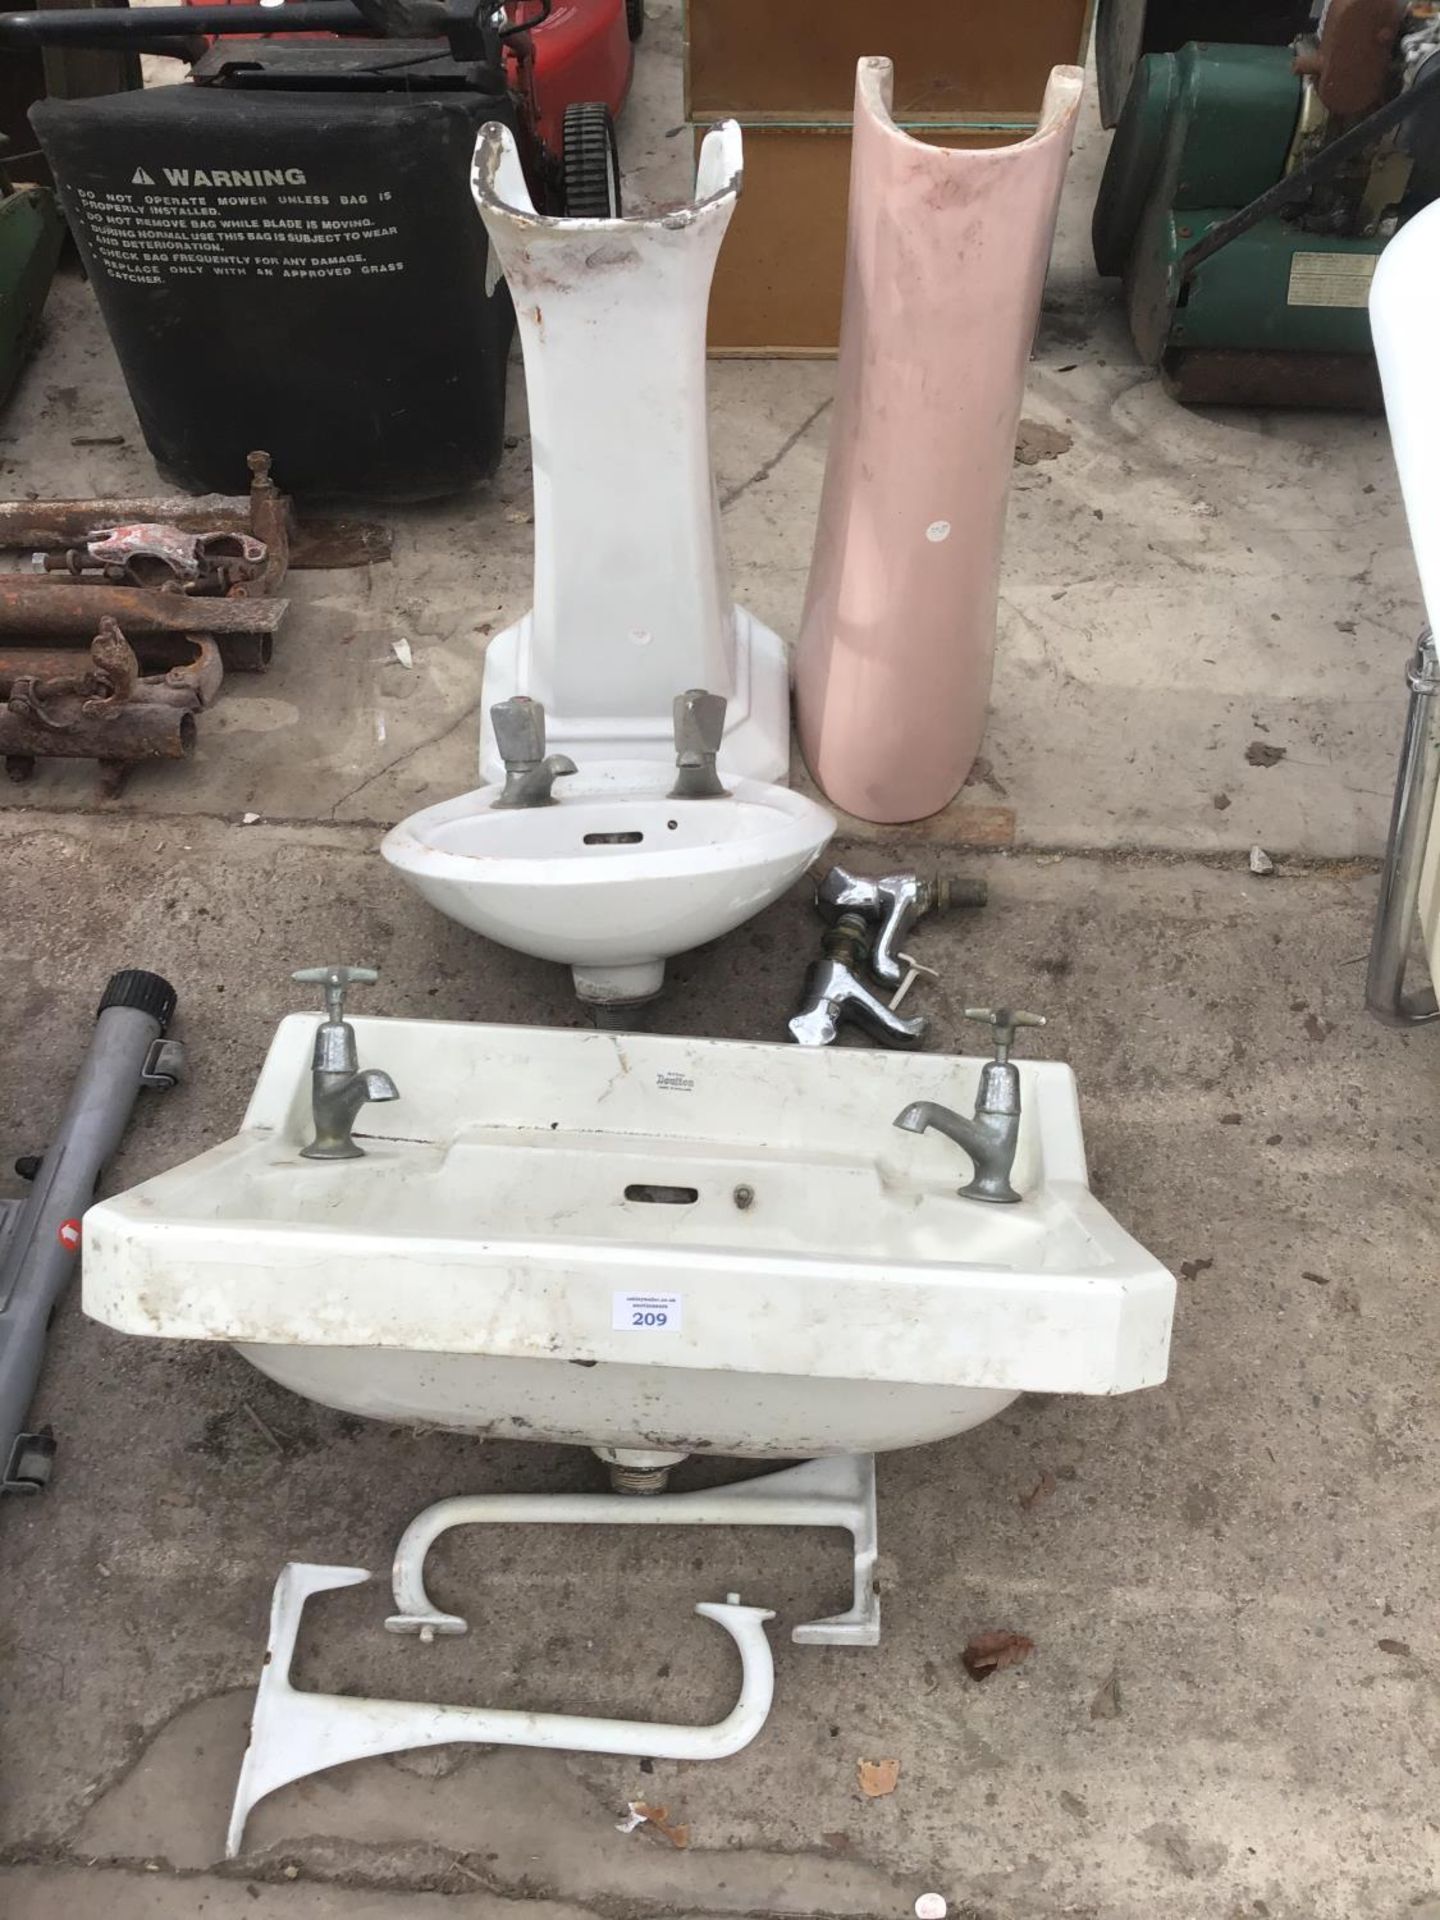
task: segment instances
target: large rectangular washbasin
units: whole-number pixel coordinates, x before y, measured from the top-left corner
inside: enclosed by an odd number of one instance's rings
[[[1064,1064],[1020,1062],[1024,1114],[1014,1176],[1022,1204],[990,1207],[957,1196],[970,1164],[948,1139],[896,1130],[893,1118],[915,1099],[971,1111],[981,1062],[976,1059],[583,1031],[356,1018],[361,1063],[392,1075],[401,1098],[362,1109],[356,1132],[366,1157],[338,1164],[307,1160],[313,1015],[280,1024],[238,1136],[92,1210],[84,1221],[83,1304],[94,1318],[130,1334],[231,1342],[267,1374],[315,1400],[374,1417],[613,1447],[781,1456],[888,1449],[966,1430],[1026,1390],[1108,1395],[1158,1384],[1166,1371],[1175,1282],[1089,1193],[1074,1078]]]

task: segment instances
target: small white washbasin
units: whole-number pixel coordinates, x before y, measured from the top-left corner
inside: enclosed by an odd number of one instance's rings
[[[572,966],[579,997],[596,1004],[630,1004],[653,997],[663,983],[664,959],[726,934],[771,903],[805,871],[834,833],[835,820],[822,806],[784,787],[745,779],[725,778],[730,797],[698,800],[669,799],[675,768],[655,762],[615,762],[557,779],[553,805],[497,810],[500,785],[486,787],[414,814],[387,833],[380,851],[432,906],[507,947]]]
[[[130,1334],[231,1342],[268,1375],[319,1402],[378,1418],[623,1449],[789,1456],[891,1449],[960,1432],[998,1412],[1023,1390],[1110,1395],[1165,1378],[1175,1282],[1089,1193],[1073,1075],[1061,1064],[1020,1062],[1024,1114],[1014,1175],[1022,1203],[990,1207],[957,1197],[970,1163],[947,1139],[896,1130],[893,1117],[915,1098],[971,1109],[980,1060],[581,1031],[356,1018],[361,1063],[392,1074],[401,1098],[361,1112],[362,1159],[342,1164],[305,1160],[315,1017],[295,1015],[281,1023],[238,1136],[88,1213],[84,1226],[83,1304],[93,1317]]]

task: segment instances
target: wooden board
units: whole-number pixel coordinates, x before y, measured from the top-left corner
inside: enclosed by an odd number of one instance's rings
[[[716,355],[748,357],[830,357],[837,351],[844,271],[851,143],[849,127],[746,127],[744,131],[744,180],[742,193],[719,257],[709,309],[709,351]],[[922,138],[947,147],[987,147],[1007,144],[1024,137],[1024,132],[960,128],[911,128]],[[695,129],[697,152],[705,129]]]
[[[858,843],[867,847],[897,847],[905,850],[885,868],[890,872],[912,860],[915,845],[970,850],[1012,849],[1018,825],[1014,808],[970,802],[967,787],[947,807],[923,820],[900,825],[866,822],[839,809],[808,778],[803,789],[833,809],[839,822],[837,836],[830,849],[831,857],[846,852],[843,842]]]
[[[908,121],[1031,120],[1037,118],[1048,74],[1056,64],[1084,64],[1093,0],[895,0],[883,7],[870,0],[687,0],[685,77],[687,118],[834,122],[847,119],[852,111],[856,61],[864,55],[886,55],[895,66],[895,117]]]

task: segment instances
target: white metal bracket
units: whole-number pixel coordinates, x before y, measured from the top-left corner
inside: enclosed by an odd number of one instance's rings
[[[725,1759],[747,1745],[763,1727],[773,1699],[773,1661],[764,1629],[772,1611],[740,1605],[736,1594],[723,1603],[700,1603],[694,1611],[720,1625],[737,1645],[743,1667],[737,1705],[720,1722],[700,1727],[573,1715],[353,1697],[295,1690],[289,1676],[303,1608],[309,1596],[362,1583],[371,1577],[364,1569],[290,1562],[282,1569],[273,1593],[268,1644],[227,1835],[227,1858],[238,1854],[249,1813],[261,1799],[281,1787],[325,1769],[359,1759],[453,1743],[483,1743],[681,1760]]]
[[[736,1484],[679,1494],[496,1494],[460,1496],[439,1502],[422,1511],[407,1527],[397,1547],[391,1574],[396,1612],[386,1623],[391,1632],[417,1634],[424,1640],[467,1632],[466,1619],[437,1609],[427,1594],[423,1578],[425,1557],[441,1534],[456,1526],[477,1524],[828,1527],[849,1531],[853,1544],[852,1606],[842,1614],[794,1627],[792,1641],[812,1645],[875,1646],[880,1640],[880,1610],[873,1578],[878,1549],[874,1459],[867,1454],[826,1457]]]

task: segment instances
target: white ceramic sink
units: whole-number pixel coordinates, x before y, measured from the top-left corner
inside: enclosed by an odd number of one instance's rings
[[[664,959],[726,934],[771,903],[804,872],[832,836],[836,822],[824,808],[786,787],[727,777],[728,799],[678,800],[667,797],[676,777],[673,764],[614,762],[557,779],[553,805],[496,810],[502,787],[491,785],[410,816],[386,834],[381,850],[385,858],[438,910],[507,947],[571,965],[579,997],[596,1004],[632,1004],[653,997],[663,983]]]
[[[356,1018],[361,1064],[391,1073],[401,1098],[363,1110],[357,1132],[367,1157],[346,1164],[306,1161],[313,1016],[281,1023],[238,1136],[88,1213],[84,1225],[83,1303],[91,1316],[130,1334],[232,1342],[267,1375],[322,1403],[380,1418],[626,1450],[789,1456],[888,1449],[960,1432],[998,1412],[1022,1390],[1109,1395],[1157,1384],[1166,1374],[1174,1282],[1089,1193],[1073,1077],[1063,1064],[1020,1062],[1024,1111],[1015,1175],[1022,1204],[988,1207],[956,1196],[969,1162],[940,1134],[910,1135],[891,1124],[906,1103],[930,1098],[969,1112],[981,1063],[974,1059],[529,1028]]]

